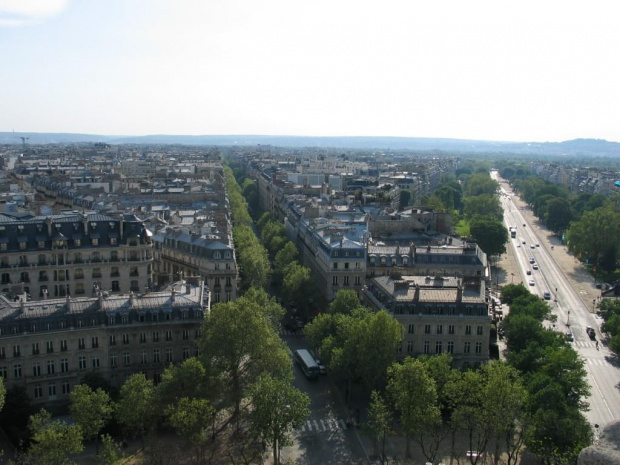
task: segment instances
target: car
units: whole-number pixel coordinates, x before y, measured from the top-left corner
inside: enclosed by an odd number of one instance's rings
[[[540,244],[538,243],[535,244],[536,247],[540,247]]]
[[[327,371],[326,367],[320,360],[316,359],[316,362],[319,367],[319,372],[322,376],[323,375],[327,374]]]
[[[538,264],[534,263],[533,265],[533,269],[536,270],[540,269],[539,268]]]
[[[550,300],[551,296],[551,295],[549,291],[545,291],[544,294],[544,299],[546,300]]]
[[[570,332],[566,332],[565,334],[566,338],[569,342],[573,342],[574,340],[573,334]]]
[[[522,244],[524,244],[525,246],[526,242],[525,239],[524,241],[523,239]]]
[[[532,273],[532,271],[528,269],[526,272],[527,275],[531,275]]]
[[[520,248],[521,246],[521,244],[517,244],[517,247]]]
[[[526,227],[526,224],[524,222],[523,227]]]
[[[587,326],[586,329],[586,331],[591,340],[596,340],[596,333],[593,327]]]
[[[534,280],[529,280],[529,284],[530,286],[534,286],[535,284]]]
[[[530,264],[534,264],[535,263],[535,259],[533,257],[531,258],[530,258],[529,262]]]
[[[534,249],[536,246],[533,244],[531,244],[530,247],[532,249]]]

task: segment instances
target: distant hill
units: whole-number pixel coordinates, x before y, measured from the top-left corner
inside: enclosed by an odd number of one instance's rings
[[[55,133],[26,133],[0,132],[0,144],[22,144],[21,136],[28,137],[27,144],[62,144],[103,142],[111,144],[159,144],[248,146],[267,145],[286,147],[309,147],[378,150],[388,150],[435,151],[456,153],[509,153],[548,156],[587,156],[620,157],[620,143],[597,139],[578,139],[561,142],[534,142],[530,143],[457,139],[396,137],[322,137],[247,135],[202,135],[198,136],[178,135],[112,136],[89,134]]]

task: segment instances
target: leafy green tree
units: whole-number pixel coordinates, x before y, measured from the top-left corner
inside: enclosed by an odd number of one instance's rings
[[[97,456],[103,465],[115,465],[119,461],[122,456],[121,449],[121,445],[114,440],[113,437],[107,434],[101,435],[102,444],[102,448]]]
[[[285,269],[292,263],[296,262],[298,258],[299,253],[294,243],[290,241],[287,241],[280,250],[276,253],[274,261],[274,275],[278,282],[282,282]]]
[[[6,389],[4,383],[4,378],[0,378],[0,412],[4,406],[6,397]]]
[[[263,289],[252,287],[237,301],[244,302],[250,305],[255,304],[267,318],[271,325],[275,333],[279,333],[281,326],[281,321],[286,312],[277,300]]]
[[[259,234],[262,234],[263,228],[270,222],[275,221],[275,219],[271,213],[267,212],[264,212],[260,217],[256,224],[257,224],[257,228],[259,232]]]
[[[120,392],[120,399],[117,406],[116,415],[118,422],[122,424],[127,435],[140,438],[144,448],[144,437],[153,430],[156,424],[159,409],[156,400],[156,394],[155,389],[151,381],[146,378],[143,373],[137,373],[129,377],[122,386]]]
[[[244,179],[242,186],[242,196],[247,200],[248,207],[251,212],[258,212],[258,201],[259,199],[258,194],[258,190],[255,182],[249,179]]]
[[[493,196],[497,194],[499,190],[499,183],[490,177],[489,172],[485,173],[476,173],[468,177],[464,192],[465,197],[474,197],[483,194],[487,194]]]
[[[214,397],[213,387],[214,381],[210,379],[203,364],[196,358],[193,357],[186,360],[180,365],[170,364],[163,372],[161,381],[157,386],[156,391],[159,403],[162,405],[162,409],[177,402],[180,398],[201,399]]]
[[[387,436],[393,434],[392,423],[393,419],[391,411],[379,392],[374,389],[371,394],[371,402],[369,406],[368,413],[369,420],[367,426],[368,430],[371,434],[374,440],[381,443],[381,456],[382,464],[385,464],[387,459],[385,451],[385,445]]]
[[[388,378],[387,391],[396,410],[400,413],[401,423],[405,431],[406,449],[405,455],[408,459],[411,455],[410,448],[410,436],[417,436],[441,422],[435,383],[428,373],[424,363],[407,356],[403,363],[394,363],[388,370]],[[433,462],[437,453],[437,449],[430,449],[430,456],[426,454],[425,441],[421,440],[419,443],[423,450],[427,459]]]
[[[3,409],[0,412],[0,421],[4,430],[15,444],[28,441],[28,421],[30,416],[34,413],[30,404],[30,400],[26,388],[23,386],[15,385],[6,390]]]
[[[546,211],[544,219],[545,223],[552,231],[557,232],[567,229],[572,219],[572,213],[570,203],[565,198],[553,198],[547,202]]]
[[[169,405],[166,409],[166,415],[171,425],[177,434],[186,439],[195,450],[197,463],[204,463],[205,444],[208,438],[208,430],[212,423],[216,412],[207,399],[182,397],[177,404]]]
[[[309,268],[305,267],[293,262],[285,268],[282,290],[282,295],[285,302],[297,308],[301,314],[308,318],[316,313],[317,309],[322,307],[322,303],[323,299]]]
[[[509,241],[509,237],[507,229],[501,222],[484,218],[477,217],[470,222],[470,230],[472,235],[482,250],[488,255],[500,255],[506,251],[505,245]]]
[[[274,331],[268,318],[257,304],[240,299],[240,301],[223,303],[214,307],[205,321],[203,335],[199,342],[205,363],[222,378],[222,382],[229,388],[224,392],[234,407],[234,416],[239,420],[241,405],[247,387],[256,381],[259,375],[265,372],[282,379],[292,379],[292,366],[288,350],[282,341]]]
[[[113,401],[118,398],[119,392],[118,388],[112,386],[108,379],[103,376],[100,372],[91,371],[84,374],[80,380],[80,384],[88,386],[94,391],[101,389],[107,393]]]
[[[84,449],[81,427],[78,425],[68,425],[62,421],[52,420],[51,414],[42,408],[39,413],[31,416],[29,424],[32,434],[32,444],[29,449],[27,456],[32,462],[42,465],[49,465],[70,464],[68,456],[79,453]]]
[[[71,392],[70,399],[69,413],[81,428],[84,439],[87,441],[95,440],[98,452],[98,443],[97,439],[100,432],[112,418],[114,407],[109,395],[105,391],[100,388],[94,391],[89,386],[80,384],[75,386]]]
[[[330,313],[342,313],[346,314],[350,313],[354,310],[362,306],[356,291],[351,289],[340,289],[336,294],[334,300],[330,303],[329,308]]]
[[[250,402],[252,406],[250,413],[251,428],[255,435],[259,437],[265,442],[271,443],[275,465],[280,464],[280,451],[283,446],[292,444],[290,435],[293,429],[301,426],[310,413],[310,401],[307,395],[291,385],[290,381],[276,378],[263,374],[250,389]]]
[[[512,305],[512,302],[519,297],[527,296],[531,295],[528,289],[522,284],[508,284],[501,287],[501,301],[508,305]]]
[[[580,220],[572,222],[566,234],[567,236],[569,249],[578,257],[587,258],[593,263],[598,265],[607,253],[618,246],[619,237],[617,233],[620,229],[620,213],[615,212],[612,207],[602,207],[592,211],[585,211]]]
[[[464,197],[464,213],[467,219],[471,220],[477,217],[486,217],[497,221],[501,221],[503,217],[503,210],[497,195],[482,194],[477,196],[469,197]]]

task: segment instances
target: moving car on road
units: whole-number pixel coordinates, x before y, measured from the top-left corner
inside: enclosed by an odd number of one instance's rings
[[[530,286],[534,286],[535,284],[534,280],[530,279],[532,280],[529,280],[529,284]]]
[[[596,340],[596,334],[594,328],[587,326],[586,329],[586,331],[591,340]]]

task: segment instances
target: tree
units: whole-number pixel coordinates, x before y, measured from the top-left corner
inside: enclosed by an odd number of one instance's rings
[[[387,436],[394,433],[391,426],[393,418],[388,406],[378,391],[373,390],[371,394],[371,402],[369,406],[368,413],[369,420],[367,426],[368,429],[374,440],[381,443],[381,456],[382,464],[386,463],[385,444]]]
[[[162,409],[177,402],[180,398],[201,399],[215,396],[212,390],[213,381],[209,379],[205,368],[201,362],[196,358],[193,357],[186,360],[180,365],[171,364],[163,372],[161,381],[156,389],[159,403],[162,405]]]
[[[512,302],[519,297],[532,295],[531,294],[528,289],[522,284],[508,284],[501,287],[501,301],[508,305],[512,305]]]
[[[485,173],[479,173],[473,174],[467,178],[466,185],[464,192],[465,197],[474,197],[483,194],[487,194],[492,196],[496,195],[499,190],[499,183],[490,177],[489,172]]]
[[[360,308],[362,305],[359,299],[356,291],[351,289],[340,289],[336,294],[335,299],[330,303],[329,308],[330,313],[342,313],[346,314],[350,313],[354,310]]]
[[[482,250],[488,255],[500,255],[506,251],[505,244],[508,242],[509,238],[508,232],[506,228],[501,222],[484,218],[477,217],[470,222],[470,232]]]
[[[107,393],[108,393],[111,399],[114,400],[118,398],[119,391],[118,388],[112,386],[107,378],[106,378],[99,372],[91,371],[84,374],[80,380],[80,384],[88,386],[94,391],[101,389]]]
[[[102,464],[107,465],[115,465],[122,456],[121,452],[121,448],[120,444],[115,441],[112,436],[106,434],[101,435],[102,445],[103,446],[97,457],[98,457]]]
[[[252,407],[250,414],[250,419],[252,431],[265,442],[271,443],[275,465],[280,464],[280,451],[282,447],[291,444],[290,434],[293,429],[301,426],[310,413],[310,401],[307,395],[292,386],[289,381],[278,379],[268,375],[262,375],[250,389],[250,400]]]
[[[316,281],[312,275],[310,269],[293,262],[285,269],[282,290],[282,295],[285,302],[295,307],[308,319],[317,312],[317,308],[322,307],[322,298],[317,286]]]
[[[388,380],[387,390],[395,408],[400,414],[402,424],[404,428],[406,437],[406,457],[410,458],[410,437],[433,427],[440,422],[440,413],[437,402],[437,395],[434,381],[427,372],[426,366],[420,361],[407,356],[403,363],[393,363],[388,370]],[[418,441],[429,461],[434,462],[437,450],[431,449],[431,455],[427,455],[424,441]]]
[[[593,263],[597,265],[610,250],[615,250],[618,246],[618,230],[620,230],[620,213],[615,212],[612,207],[600,207],[593,211],[585,211],[580,220],[572,222],[567,232],[568,247],[577,256],[589,259]]]
[[[234,407],[234,416],[239,420],[241,405],[247,387],[256,381],[260,374],[267,373],[282,379],[292,379],[292,365],[287,347],[273,330],[269,319],[258,305],[243,299],[233,302],[222,303],[214,307],[205,321],[203,335],[199,342],[206,365],[215,373],[222,377],[222,382],[228,387],[225,394]]]
[[[30,400],[25,386],[14,385],[6,391],[4,402],[4,407],[0,412],[0,418],[3,429],[7,432],[13,443],[17,444],[28,441],[28,422],[30,415],[34,413],[30,404]]]
[[[275,333],[279,333],[281,325],[281,321],[285,313],[285,310],[275,298],[269,294],[262,288],[251,287],[238,301],[245,302],[250,305],[254,304],[266,316],[272,327]]]
[[[109,395],[105,391],[100,388],[94,391],[89,386],[80,384],[75,386],[71,392],[70,399],[69,413],[81,428],[84,439],[88,441],[95,440],[96,446],[98,452],[98,443],[97,438],[100,432],[112,418],[114,407]]]
[[[29,426],[32,433],[32,444],[28,452],[27,457],[35,463],[42,465],[52,465],[65,464],[69,463],[68,456],[72,454],[77,454],[83,450],[82,433],[80,425],[68,425],[62,421],[52,420],[51,414],[44,409],[38,413],[31,416]]]
[[[552,231],[557,232],[563,231],[567,229],[572,219],[572,213],[570,204],[565,198],[555,198],[551,199],[547,202],[546,211],[544,219],[545,223]]]
[[[278,281],[281,282],[283,278],[284,270],[292,263],[297,261],[299,253],[294,243],[288,240],[281,249],[276,253],[274,261],[274,274]]]
[[[0,412],[4,406],[5,402],[6,394],[6,389],[4,383],[4,378],[1,378],[0,376]]]
[[[156,400],[156,396],[155,389],[151,381],[146,378],[143,373],[138,373],[129,377],[122,386],[120,392],[120,399],[116,411],[116,415],[119,422],[123,425],[125,432],[133,437],[140,437],[142,444],[144,448],[144,436],[153,430],[155,426],[159,409]]]
[[[497,195],[482,194],[474,197],[465,197],[464,202],[465,203],[464,212],[465,216],[470,220],[476,217],[487,217],[494,220],[501,221],[503,217],[503,210]]]
[[[208,429],[211,424],[216,411],[211,405],[207,399],[202,399],[182,397],[177,404],[169,405],[166,409],[166,414],[171,425],[179,436],[184,437],[196,450],[196,455],[197,463],[203,463],[204,447],[208,437]]]

